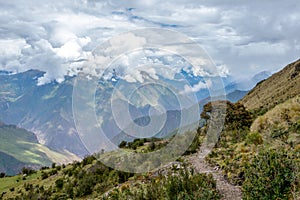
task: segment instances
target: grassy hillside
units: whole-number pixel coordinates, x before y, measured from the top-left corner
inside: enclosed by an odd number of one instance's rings
[[[206,159],[214,168],[218,168],[226,181],[242,186],[243,199],[299,199],[300,195],[300,151],[298,139],[291,142],[284,137],[264,137],[270,133],[269,128],[281,124],[292,138],[298,138],[300,132],[299,119],[299,96],[276,107],[255,120],[252,114],[242,104],[226,102],[225,126],[215,147]],[[22,175],[7,177],[0,179],[0,194],[4,192],[3,199],[38,199],[42,198],[47,199],[168,199],[220,199],[220,193],[216,188],[217,180],[210,174],[195,173],[190,165],[185,162],[187,154],[195,153],[207,131],[207,127],[205,126],[198,130],[197,136],[186,154],[176,162],[163,166],[156,170],[142,174],[136,174],[118,171],[104,165],[92,156],[87,157],[81,162],[75,162],[66,166],[54,166],[44,169],[26,177],[24,181]],[[165,141],[156,139],[152,141],[145,139],[119,144],[130,152],[147,152],[163,146]],[[210,120],[211,112],[218,112],[218,108],[210,109],[212,104],[208,104],[204,107],[202,115],[203,119]],[[100,155],[104,158],[109,158],[115,152],[108,152]],[[276,122],[277,115],[281,122]],[[225,104],[215,104],[220,107]]]
[[[245,105],[246,108],[250,110],[268,110],[276,105],[284,102],[289,99],[294,97],[300,93],[300,60],[290,64],[280,71],[264,81],[262,81],[243,98],[240,102]]]
[[[218,180],[211,173],[206,174],[196,173],[190,165],[184,161],[187,155],[196,152],[207,134],[208,126],[219,121],[210,118],[217,115],[221,105],[220,110],[226,106],[225,125],[211,153],[206,157],[206,161],[214,168],[219,170],[224,180],[242,189],[243,199],[300,199],[300,99],[298,85],[300,60],[290,65],[280,72],[256,86],[241,102],[245,102],[245,106],[239,102],[235,103],[224,101],[215,104],[209,103],[204,106],[201,116],[206,123],[203,127],[199,128],[190,149],[178,161],[150,172],[142,174],[136,174],[118,171],[104,165],[92,156],[87,157],[81,162],[75,162],[66,166],[52,166],[52,168],[46,168],[24,178],[20,175],[13,177],[7,177],[0,179],[0,195],[5,199],[122,199],[220,199],[220,193],[217,189]],[[120,147],[127,149],[127,152],[149,152],[154,151],[168,143],[167,139],[151,140],[136,140],[129,142],[121,142]],[[118,154],[118,151],[101,154],[102,158],[109,160],[111,155]],[[258,117],[248,110],[263,110]],[[279,84],[282,77],[285,85]],[[125,157],[121,155],[120,162]]]
[[[117,171],[103,165],[92,156],[85,158],[81,163],[77,162],[64,166],[56,166],[36,172],[25,179],[20,175],[13,177],[8,177],[0,179],[0,195],[5,199],[62,199],[154,199],[219,199],[220,195],[216,189],[216,184],[211,175],[201,174],[194,173],[189,166],[181,163],[177,166],[169,166],[160,171],[155,171],[143,174],[135,174]],[[164,175],[160,173],[164,170]]]
[[[211,164],[222,170],[223,176],[233,184],[237,184],[243,186],[243,199],[300,199],[300,193],[300,120],[300,100],[298,96],[283,103],[268,111],[263,115],[255,119],[250,111],[245,110],[242,105],[238,106],[228,105],[226,116],[226,124],[215,147],[206,159]]]
[[[32,133],[25,130],[17,127],[13,125],[6,125],[2,123],[0,126],[0,171],[9,174],[15,174],[21,171],[22,167],[26,167],[37,168],[41,166],[50,165],[54,162],[59,163],[68,163],[79,158],[67,152],[66,151],[66,155],[56,152],[38,143],[36,136]]]
[[[300,144],[300,94],[292,99],[289,100],[275,107],[269,111],[264,115],[257,118],[254,122],[251,127],[251,132],[257,132],[261,133],[263,137],[266,142],[272,142],[276,141],[278,142],[290,144],[292,146],[296,146]]]

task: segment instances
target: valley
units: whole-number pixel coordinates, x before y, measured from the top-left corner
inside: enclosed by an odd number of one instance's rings
[[[208,199],[252,199],[271,198],[275,197],[279,199],[292,198],[297,199],[300,194],[299,166],[300,138],[300,103],[298,90],[283,88],[274,84],[279,76],[293,82],[293,88],[298,86],[298,74],[294,75],[291,80],[290,72],[297,69],[297,61],[269,78],[259,83],[248,93],[236,90],[228,94],[232,102],[215,97],[211,103],[209,98],[200,100],[202,125],[198,128],[192,143],[182,156],[178,157],[175,162],[167,163],[160,163],[155,160],[144,160],[143,155],[135,156],[136,153],[149,153],[158,151],[167,147],[174,140],[173,132],[180,127],[175,120],[180,118],[180,110],[167,110],[167,120],[172,122],[153,138],[140,139],[126,135],[126,132],[110,136],[123,152],[118,150],[86,156],[80,161],[80,157],[61,146],[51,146],[51,142],[46,139],[57,135],[41,135],[27,131],[14,125],[0,124],[1,147],[1,170],[6,172],[0,180],[0,192],[3,199],[38,199],[42,197],[49,199],[66,198],[83,199],[140,199],[167,199],[191,197],[193,199],[201,198]],[[40,87],[6,86],[17,88],[13,93],[1,92],[3,101],[1,105],[4,110],[1,116],[11,116],[5,119],[14,122],[19,126],[29,127],[30,121],[32,126],[38,123],[42,124],[44,113],[51,113],[57,121],[50,121],[46,123],[49,129],[44,130],[55,131],[55,126],[63,133],[66,127],[73,129],[71,122],[71,108],[67,106],[69,101],[67,96],[63,97],[61,91],[65,94],[71,88],[72,78],[63,83],[43,86],[49,88],[48,92],[43,94],[41,98],[37,98],[38,103],[32,104],[31,111],[24,111],[23,117],[18,122],[12,120],[17,108],[22,108],[21,102],[30,102],[30,96],[26,97],[21,91],[39,94]],[[223,109],[226,110],[224,127],[211,150],[203,145],[210,140],[208,132],[210,126],[220,123],[211,119]],[[135,118],[135,123],[143,126],[149,123],[147,114],[152,105],[137,107],[127,102]],[[123,169],[124,159],[130,160],[131,167],[141,164],[139,169],[156,168],[146,173],[123,172],[113,168]],[[265,97],[263,88],[269,88],[269,84],[280,89],[267,90],[269,98],[256,98],[261,95]],[[105,166],[100,160],[108,163],[113,157],[114,168]],[[36,105],[49,110],[37,113]],[[105,112],[109,123],[111,119],[107,114],[109,110],[99,110],[100,114]],[[113,130],[111,123],[105,124],[109,131]],[[184,142],[188,132],[178,138]],[[58,112],[50,106],[43,106],[47,104],[60,108]],[[15,77],[10,80],[6,76],[6,81],[14,83]],[[273,186],[266,191],[259,189],[269,187]],[[57,98],[62,99],[61,103],[57,103]],[[187,119],[193,124],[195,119]],[[99,102],[106,101],[98,97]],[[27,121],[29,115],[34,117]],[[137,164],[132,158],[138,159]],[[176,151],[171,148],[169,152]],[[125,169],[130,169],[129,164]],[[68,121],[69,125],[63,123]],[[52,125],[58,122],[57,126]],[[15,176],[8,176],[20,173]]]

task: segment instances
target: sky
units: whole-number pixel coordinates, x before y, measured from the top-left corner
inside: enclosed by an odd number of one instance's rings
[[[61,0],[57,1],[33,0],[28,1],[16,0],[0,1],[0,69],[15,72],[21,72],[31,69],[36,69],[47,72],[39,81],[40,85],[55,80],[59,82],[63,81],[65,75],[76,75],[83,62],[97,46],[114,36],[125,32],[148,27],[163,28],[179,32],[186,35],[204,48],[214,62],[222,72],[237,79],[247,78],[261,71],[268,71],[275,72],[281,69],[287,64],[300,58],[300,2],[296,0],[279,1],[261,0],[246,1],[242,0],[169,0],[162,1],[154,0],[129,0],[125,1],[115,0]]]

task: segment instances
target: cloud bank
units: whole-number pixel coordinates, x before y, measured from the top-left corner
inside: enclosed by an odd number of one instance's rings
[[[230,1],[218,0],[214,1],[170,0],[165,1],[151,0],[137,1],[133,0],[125,1],[109,0],[105,1],[93,0],[67,0],[57,1],[33,0],[29,1],[12,0],[10,1],[0,1],[0,70],[6,70],[16,72],[21,72],[30,69],[36,69],[47,72],[39,81],[39,85],[55,80],[59,82],[64,80],[64,75],[75,75],[82,67],[82,63],[90,54],[93,49],[104,41],[120,33],[140,28],[149,27],[166,28],[184,33],[204,47],[219,68],[221,74],[225,75],[229,73],[234,77],[245,77],[264,70],[277,71],[286,64],[299,58],[300,44],[299,32],[300,28],[300,4],[298,0],[278,1]]]

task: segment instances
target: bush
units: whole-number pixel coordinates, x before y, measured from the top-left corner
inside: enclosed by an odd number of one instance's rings
[[[300,120],[295,123],[293,123],[293,124],[290,128],[291,131],[296,132],[300,132]]]
[[[243,191],[244,199],[289,199],[291,191],[291,186],[295,179],[295,173],[293,169],[295,165],[293,160],[284,149],[281,148],[276,150],[269,150],[261,151],[258,155],[254,157],[253,161],[247,164],[246,163],[245,180],[243,186]]]
[[[232,103],[228,101],[217,101],[215,102],[210,102],[205,105],[204,104],[203,110],[201,114],[201,118],[207,121],[215,119],[211,119],[211,116],[218,116],[224,112],[225,116],[225,127],[227,130],[242,129],[249,128],[251,125],[253,121],[252,114],[248,111],[246,109],[242,104],[238,103]]]
[[[48,178],[49,176],[47,172],[42,171],[41,176],[42,181],[43,180]]]
[[[4,178],[6,174],[3,172],[0,173],[0,178]]]
[[[56,167],[56,163],[52,163],[52,168],[55,168]]]
[[[79,197],[81,197],[92,194],[93,190],[93,188],[95,185],[95,179],[90,175],[88,174],[86,175],[81,179],[77,188],[77,192],[76,196]]]
[[[253,144],[258,145],[262,144],[263,142],[262,136],[257,132],[251,132],[253,133],[249,133],[246,138],[246,142],[249,144]]]
[[[82,161],[81,163],[83,167],[84,166],[85,166],[89,164],[92,164],[93,162],[96,158],[94,156],[90,155],[91,156],[86,156]]]
[[[61,170],[61,166],[56,166],[56,170],[59,171]]]
[[[39,169],[41,170],[46,170],[50,168],[46,166],[45,166],[44,166]]]
[[[119,148],[125,148],[127,144],[127,142],[126,141],[122,141],[119,145]]]
[[[215,200],[220,198],[220,197],[216,189],[216,183],[212,176],[213,175],[199,174],[195,174],[191,172],[186,168],[180,170],[178,174],[169,175],[165,177],[166,176],[159,176],[152,180],[148,182],[130,187],[125,186],[114,190],[107,195],[101,199],[141,199],[161,199],[176,200],[183,199],[190,200],[207,199],[211,199]]]
[[[63,188],[64,182],[62,178],[59,179],[55,181],[56,188],[61,189]]]
[[[151,141],[153,142],[150,142],[149,149],[150,151],[154,151],[156,147],[155,142]]]
[[[50,176],[54,176],[53,175],[57,174],[58,170],[57,172],[57,169],[52,169],[49,173]]]
[[[31,174],[35,173],[35,170],[31,170],[33,169],[23,167],[22,170],[22,174],[30,175]]]

